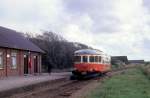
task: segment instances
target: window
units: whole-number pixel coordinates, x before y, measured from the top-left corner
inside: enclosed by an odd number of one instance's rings
[[[81,62],[81,56],[75,56],[75,62]]]
[[[12,67],[14,69],[18,68],[17,67],[17,53],[12,53],[11,55]]]
[[[89,61],[92,62],[94,62],[94,56],[90,56],[90,57]]]
[[[95,56],[95,62],[98,62],[98,56]]]
[[[101,56],[99,56],[99,62],[101,62]]]
[[[87,56],[83,56],[83,62],[88,62],[88,57]]]
[[[0,69],[3,69],[3,54],[4,53],[0,52]]]

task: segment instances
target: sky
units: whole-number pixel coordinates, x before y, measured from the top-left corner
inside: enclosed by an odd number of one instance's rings
[[[80,42],[101,50],[105,52],[110,55],[126,55],[130,59],[141,59],[150,60],[150,4],[150,0],[0,0],[0,26],[2,26],[16,30],[22,32],[30,32],[35,34],[39,34],[43,31],[47,30],[52,31],[61,35],[65,38],[70,41],[76,42]]]

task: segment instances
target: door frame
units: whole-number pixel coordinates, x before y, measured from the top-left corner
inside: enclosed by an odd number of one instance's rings
[[[25,54],[24,55],[24,74],[29,74],[29,62],[28,64],[29,60],[29,55]]]
[[[34,56],[34,73],[38,73],[38,56]]]

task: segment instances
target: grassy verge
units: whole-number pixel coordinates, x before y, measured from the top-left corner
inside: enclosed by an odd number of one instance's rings
[[[148,65],[139,66],[139,68],[143,73],[145,75],[150,79],[150,64],[146,64]]]
[[[98,87],[91,92],[85,97],[82,98],[150,98],[150,80],[145,76],[141,70],[137,69],[131,69],[126,72],[122,74],[114,76],[112,78],[104,80],[104,83],[99,85]]]

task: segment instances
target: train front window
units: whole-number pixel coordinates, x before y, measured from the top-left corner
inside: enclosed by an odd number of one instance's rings
[[[88,57],[87,56],[83,56],[83,62],[88,62]]]
[[[89,60],[90,62],[94,62],[94,56],[90,56]]]
[[[81,56],[75,56],[75,62],[81,62]]]
[[[101,56],[99,56],[99,62],[101,62]]]
[[[95,56],[95,62],[98,62],[98,56]]]

